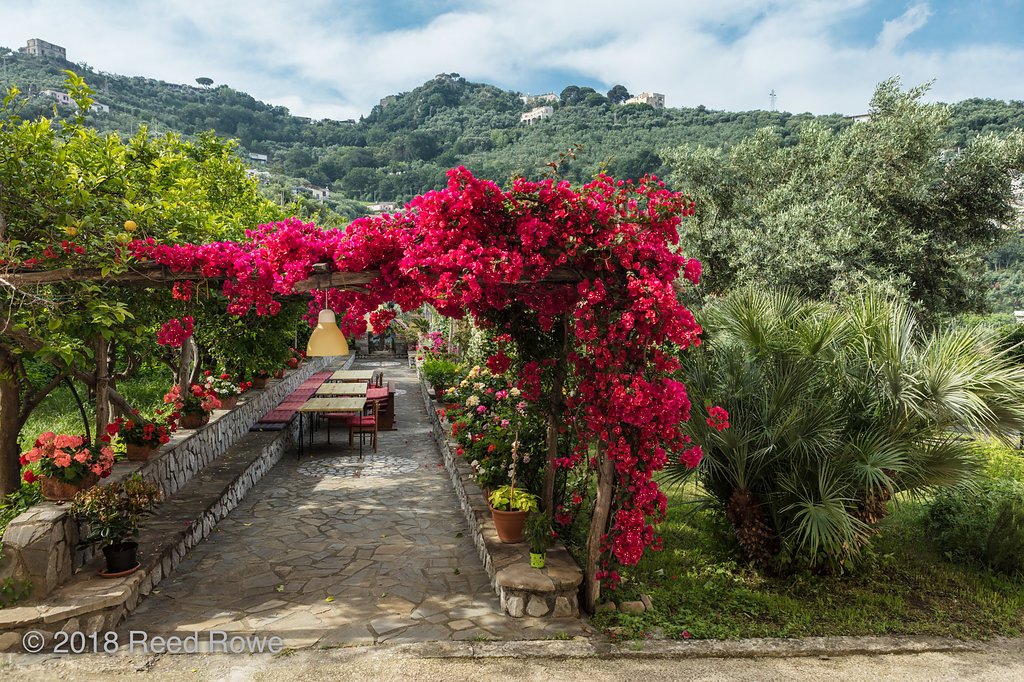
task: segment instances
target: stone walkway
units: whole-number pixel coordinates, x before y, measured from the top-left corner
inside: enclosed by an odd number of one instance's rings
[[[402,361],[358,362],[354,368],[380,368],[396,388],[396,430],[382,433],[377,454],[367,447],[362,464],[347,443],[347,431],[336,427],[329,446],[322,428],[301,463],[291,454],[285,457],[178,567],[123,624],[121,630],[144,630],[153,635],[209,630],[279,635],[290,648],[447,640],[536,639],[592,633],[588,625],[577,619],[513,619],[500,612],[497,598],[483,570],[431,434],[414,370]]]

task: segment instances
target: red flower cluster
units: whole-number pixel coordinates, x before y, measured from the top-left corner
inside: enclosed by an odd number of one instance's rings
[[[725,409],[719,406],[713,406],[708,411],[709,417],[705,420],[708,426],[720,432],[729,427],[729,414]]]
[[[126,443],[139,446],[158,447],[166,443],[170,440],[171,427],[166,424],[152,422],[144,419],[125,419],[120,417],[106,427],[107,436],[113,436],[117,435]]]
[[[163,324],[157,334],[157,343],[161,345],[177,348],[181,347],[185,340],[193,335],[194,321],[192,316],[185,316],[180,320],[173,318]]]

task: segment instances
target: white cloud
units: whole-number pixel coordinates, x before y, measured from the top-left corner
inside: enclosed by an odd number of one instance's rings
[[[304,116],[358,118],[386,95],[409,90],[438,73],[455,71],[468,78],[528,92],[555,73],[572,73],[565,83],[588,80],[666,93],[669,106],[704,105],[721,109],[766,108],[770,89],[779,92],[779,107],[793,111],[856,113],[865,109],[876,82],[900,74],[907,84],[937,79],[933,97],[949,101],[971,96],[1019,98],[1024,80],[1018,65],[1024,61],[1024,48],[1016,46],[968,45],[910,49],[905,38],[924,27],[934,11],[925,3],[915,4],[898,17],[866,30],[866,40],[840,45],[835,36],[844,28],[863,19],[872,0],[653,0],[625,5],[619,0],[504,1],[482,0],[449,3],[450,10],[419,26],[388,31],[368,30],[367,5],[339,0],[309,0],[303,3],[238,0],[169,0],[163,3],[80,2],[0,0],[0,44],[15,47],[36,36],[66,46],[70,57],[106,71],[186,82],[205,75]]]
[[[921,3],[911,7],[902,15],[895,19],[884,22],[883,28],[878,41],[879,48],[886,51],[895,49],[910,35],[924,26],[927,22],[932,13],[927,4]]]

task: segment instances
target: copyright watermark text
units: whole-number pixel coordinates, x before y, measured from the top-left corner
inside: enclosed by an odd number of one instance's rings
[[[219,653],[232,654],[279,653],[286,648],[283,639],[278,636],[232,633],[220,630],[197,631],[190,634],[161,636],[151,635],[145,631],[131,630],[126,635],[112,631],[86,633],[75,631],[54,633],[51,637],[40,631],[29,631],[22,636],[22,646],[27,653],[76,654],[95,653],[115,653],[121,651],[132,654],[164,654]]]

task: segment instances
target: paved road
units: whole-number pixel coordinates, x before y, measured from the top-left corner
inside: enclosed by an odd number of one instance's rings
[[[213,629],[280,636],[289,648],[446,640],[541,639],[559,633],[582,634],[590,628],[578,619],[515,619],[505,616],[484,572],[430,430],[414,370],[396,361],[379,363],[357,363],[356,368],[380,367],[388,380],[395,381],[397,430],[381,433],[378,453],[367,450],[362,463],[347,442],[347,432],[336,426],[329,446],[323,429],[301,463],[288,454],[140,606],[119,630],[169,634]]]
[[[472,658],[469,648],[461,650],[461,656],[432,658],[429,649],[386,646],[328,650],[306,650],[283,656],[184,655],[156,657],[117,655],[111,656],[49,657],[18,654],[0,658],[0,676],[5,680],[29,681],[119,679],[145,678],[165,680],[248,680],[297,682],[303,680],[429,681],[436,680],[525,680],[550,681],[661,680],[744,681],[783,680],[789,682],[863,680],[896,680],[903,682],[950,680],[1018,681],[1024,679],[1024,646],[1018,641],[969,652],[936,652],[899,655],[775,658],[658,658],[645,651],[612,658],[567,658],[536,651],[528,658]],[[551,642],[554,655],[561,643]]]

